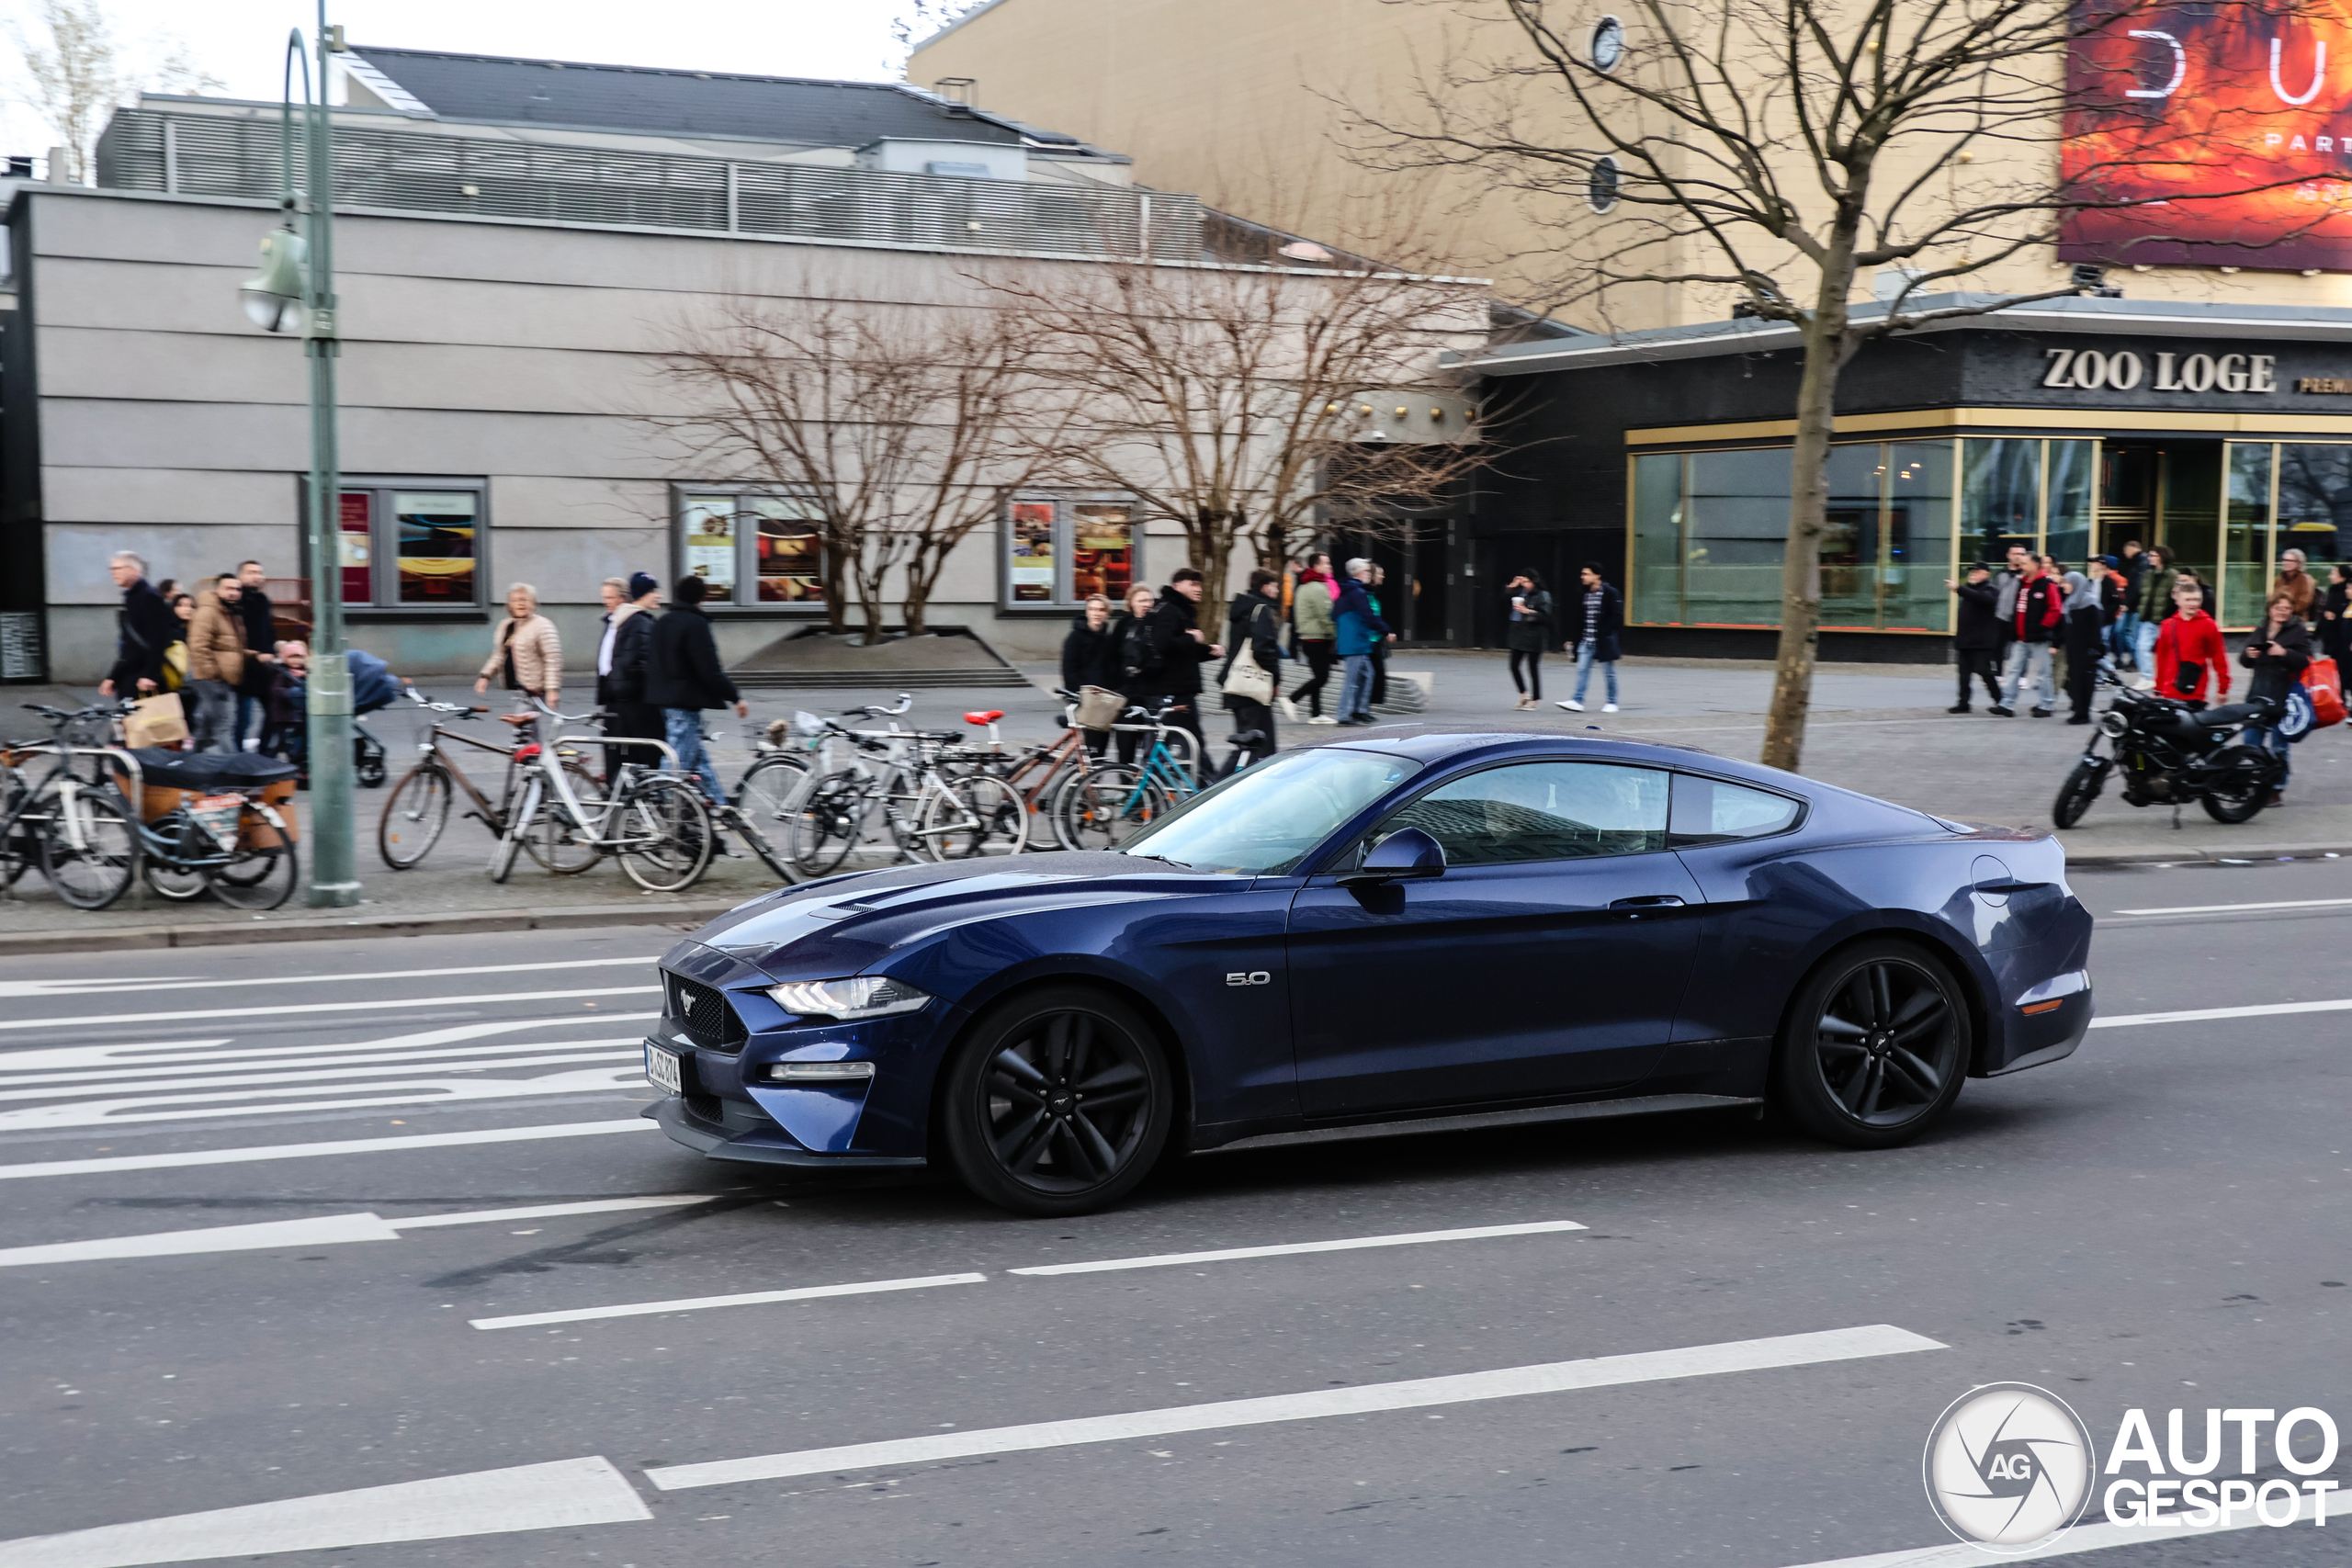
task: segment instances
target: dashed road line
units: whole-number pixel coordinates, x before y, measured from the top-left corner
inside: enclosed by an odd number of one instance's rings
[[[491,974],[549,971],[655,964],[658,955],[371,972],[333,975],[260,976],[224,979],[170,976],[99,976],[57,979],[0,980],[0,998],[79,998],[84,996],[171,990],[383,982]]]
[[[2088,1026],[2093,1029],[2127,1027],[2236,1019],[2241,1018],[2352,1010],[2352,999],[2334,999],[2322,1001],[2262,1004],[2095,1018]]]
[[[803,1301],[890,1292],[986,1282],[988,1276],[978,1271],[744,1293],[629,1303],[605,1307],[567,1310],[470,1320],[471,1327],[491,1330],[631,1316],[660,1314],[733,1306]]]
[[[586,1122],[292,1144],[36,1162],[0,1166],[0,1181],[53,1177],[406,1151],[660,1130],[652,1122],[631,1116]]]
[[[1532,1223],[1266,1246],[1015,1268],[1007,1272],[1023,1276],[1056,1276],[1181,1266],[1302,1254],[1324,1253],[1544,1234],[1581,1231],[1589,1228],[1574,1221],[1555,1220]]]
[[[139,1026],[195,1020],[252,1019],[311,1014],[544,1001],[610,996],[651,994],[660,991],[658,984],[535,992],[481,994],[293,1004],[258,1008],[249,1008],[0,1020],[0,1030],[62,1030],[109,1025]]]

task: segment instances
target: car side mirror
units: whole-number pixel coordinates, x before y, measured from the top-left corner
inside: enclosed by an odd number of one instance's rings
[[[1389,836],[1367,852],[1359,870],[1340,877],[1342,886],[1442,876],[1448,866],[1441,843],[1424,829],[1408,827]]]

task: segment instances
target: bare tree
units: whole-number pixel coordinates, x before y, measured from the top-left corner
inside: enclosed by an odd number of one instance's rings
[[[2130,40],[2171,38],[2179,27],[2146,19],[2177,7],[2145,0],[1638,0],[1618,18],[1553,0],[1479,0],[1466,7],[1490,20],[1488,58],[1456,58],[1426,85],[1414,119],[1360,113],[1361,156],[1389,168],[1478,165],[1537,203],[1559,232],[1563,296],[1603,315],[1627,289],[1683,292],[1797,329],[1802,355],[1775,686],[1762,760],[1792,770],[1800,760],[1818,641],[1829,444],[1838,373],[1866,341],[1931,322],[2082,290],[2036,267],[2086,215],[2132,213],[2158,229],[2205,205],[2294,182],[2245,176],[2231,166],[2228,83],[2202,81],[2198,135],[2165,121],[2173,56]],[[1896,278],[1881,309],[1856,309],[1857,284],[1876,268]],[[1977,291],[1929,305],[1925,297],[1964,288]],[[2278,0],[2260,15],[2293,11],[2301,0]],[[2267,0],[2243,0],[2247,22]]]
[[[51,176],[86,182],[93,169],[96,142],[112,108],[134,97],[142,85],[159,89],[195,92],[219,89],[220,82],[193,65],[184,41],[162,39],[155,59],[142,66],[130,59],[117,39],[111,21],[98,0],[40,0],[31,9],[42,39],[28,38],[19,24],[10,22],[9,31],[29,86],[25,102],[46,121],[74,163],[68,169],[51,171]]]
[[[1035,471],[1037,433],[1019,367],[1024,351],[1003,313],[978,309],[927,310],[843,300],[807,303],[737,298],[719,307],[715,321],[681,330],[679,344],[663,358],[663,376],[685,399],[685,411],[656,421],[708,465],[804,500],[816,513],[830,628],[845,630],[847,601],[856,598],[868,641],[878,640],[887,625],[888,587],[894,572],[903,581],[902,620],[910,634],[923,632],[927,607],[948,557],[971,532],[1000,514],[1005,495]]]
[[[1452,385],[1437,363],[1441,350],[1484,340],[1486,296],[1478,284],[1383,268],[1299,241],[1282,254],[1273,236],[1267,265],[1168,267],[1143,262],[1108,262],[1078,277],[999,282],[995,290],[1017,309],[1036,336],[1032,369],[1062,396],[1067,434],[1047,466],[1060,479],[1132,492],[1141,513],[1172,520],[1185,536],[1187,558],[1221,592],[1236,549],[1249,547],[1271,570],[1332,510],[1359,513],[1376,532],[1393,504],[1427,504],[1494,458],[1454,408],[1442,439],[1427,440],[1430,391]],[[1408,419],[1400,423],[1386,406],[1409,389]]]

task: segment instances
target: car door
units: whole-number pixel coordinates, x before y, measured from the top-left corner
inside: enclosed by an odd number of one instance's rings
[[[1597,761],[1540,760],[1490,766],[1437,784],[1389,816],[1351,852],[1351,867],[1373,842],[1407,826],[1427,830],[1446,849],[1448,870],[1435,878],[1348,886],[1337,874],[1316,874],[1294,895],[1287,942],[1302,1110],[1314,1118],[1607,1089],[1640,1080],[1657,1062],[1669,1035],[1693,966],[1701,892],[1667,843],[1668,773]]]

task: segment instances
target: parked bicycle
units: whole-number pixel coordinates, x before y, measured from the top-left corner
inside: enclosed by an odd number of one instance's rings
[[[821,738],[847,753],[843,765],[825,767],[806,784],[806,796],[790,815],[786,855],[804,876],[830,875],[867,836],[887,840],[899,857],[916,863],[1021,852],[1028,846],[1028,815],[1018,795],[988,767],[989,753],[956,744],[960,738],[951,733],[854,731],[831,720],[820,720]],[[903,694],[897,707],[851,709],[845,716],[894,716],[908,710],[912,697]]]
[[[379,853],[390,869],[405,870],[419,864],[438,841],[447,823],[453,801],[461,795],[471,804],[463,816],[481,821],[495,839],[505,839],[531,769],[531,758],[520,755],[522,740],[512,746],[435,722],[418,750],[421,757],[388,795],[379,822]],[[456,747],[487,752],[504,761],[503,774],[495,798],[477,787],[458,763]],[[411,685],[405,693],[416,709],[464,722],[477,721],[492,711],[487,707],[431,701]],[[586,781],[586,770],[575,755],[561,760],[576,780]],[[519,731],[534,722],[531,714],[498,716]],[[540,847],[527,842],[520,847],[540,860]]]
[[[115,780],[127,774],[136,789],[140,769],[136,758],[107,743],[114,720],[130,709],[128,704],[107,703],[71,711],[39,704],[22,705],[43,716],[53,731],[49,740],[15,743],[0,749],[0,888],[11,892],[27,869],[37,865],[63,903],[92,911],[106,908],[119,898],[137,877],[140,846],[135,814]]]
[[[569,874],[586,870],[607,853],[616,857],[631,880],[650,892],[676,892],[693,885],[705,873],[715,849],[715,835],[710,807],[697,784],[676,772],[677,753],[663,741],[585,734],[552,734],[517,748],[514,761],[526,768],[522,792],[489,865],[494,881],[505,882],[526,846],[552,873]],[[568,748],[582,745],[649,749],[661,753],[667,766],[660,771],[634,759],[611,769],[609,785],[601,784],[584,769],[570,763]],[[538,719],[547,725],[586,723],[594,715],[562,715],[537,698],[530,699]]]
[[[1074,849],[1113,850],[1200,791],[1198,749],[1190,732],[1169,722],[1167,713],[1177,699],[1162,696],[1150,707],[1130,706],[1114,731],[1150,735],[1136,762],[1103,762],[1067,780],[1056,796],[1052,810],[1062,840]]]
[[[141,771],[129,785],[141,799],[141,818],[137,828],[140,867],[147,887],[167,900],[187,902],[209,892],[222,904],[242,909],[266,910],[283,907],[300,882],[297,828],[292,819],[291,789],[298,769],[282,760],[253,753],[198,753],[151,750],[133,754]]]

